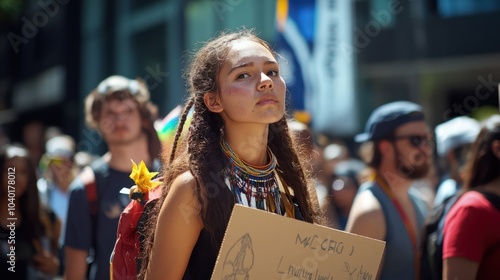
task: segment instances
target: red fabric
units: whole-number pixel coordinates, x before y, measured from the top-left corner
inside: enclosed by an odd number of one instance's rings
[[[139,254],[139,245],[137,231],[137,223],[143,212],[143,207],[139,202],[132,200],[127,206],[121,214],[118,226],[117,237],[113,253],[112,264],[112,273],[113,279],[136,279],[137,273],[137,266],[136,259]]]
[[[479,269],[476,279],[494,279],[490,277],[497,275],[500,262],[500,212],[480,193],[473,191],[469,191],[462,196],[452,208],[446,218],[444,230],[443,259],[451,257],[462,257],[480,263]]]
[[[136,200],[132,200],[123,211],[120,216],[117,233],[117,238],[111,260],[112,280],[133,280],[137,279],[137,264],[136,260],[140,252],[140,247],[137,229],[138,222],[144,210],[144,206]],[[149,200],[158,198],[161,194],[161,188],[157,187],[147,195],[144,198],[149,201]]]

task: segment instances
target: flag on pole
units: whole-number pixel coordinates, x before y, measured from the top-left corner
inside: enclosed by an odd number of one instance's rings
[[[312,129],[338,136],[351,136],[358,130],[358,109],[356,103],[356,97],[354,79],[354,72],[355,58],[352,50],[353,34],[353,20],[352,1],[316,0],[277,0],[276,17],[278,31],[275,50],[282,56],[284,61],[280,61],[281,72],[286,82],[290,97],[291,110],[306,110],[312,114]]]

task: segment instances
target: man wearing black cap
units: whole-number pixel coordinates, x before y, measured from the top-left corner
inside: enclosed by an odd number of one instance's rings
[[[91,168],[85,168],[72,184],[67,219],[65,242],[66,266],[65,279],[73,280],[84,279],[87,275],[87,258],[92,251],[94,259],[87,279],[110,279],[109,260],[115,243],[118,223],[121,212],[130,201],[128,195],[120,193],[120,189],[135,184],[129,177],[132,167],[131,159],[137,163],[144,161],[150,170],[158,170],[152,164],[159,155],[161,144],[153,125],[157,112],[156,107],[150,100],[150,94],[144,81],[138,79],[134,80],[121,76],[111,76],[104,80],[86,97],[85,104],[86,125],[97,130],[108,148],[108,152],[99,159],[91,164]],[[86,144],[83,139],[79,144]],[[98,142],[93,138],[92,143]]]
[[[370,141],[372,145],[372,154],[367,163],[373,168],[374,172],[372,180],[362,185],[353,204],[346,227],[346,231],[386,241],[386,248],[382,266],[379,272],[380,279],[388,280],[413,279],[419,279],[419,247],[420,233],[427,215],[427,206],[416,191],[410,188],[414,180],[424,177],[430,168],[430,159],[433,149],[430,133],[424,119],[424,115],[420,106],[410,102],[398,101],[383,105],[374,111],[367,122],[364,132],[355,137],[356,142],[365,142]]]

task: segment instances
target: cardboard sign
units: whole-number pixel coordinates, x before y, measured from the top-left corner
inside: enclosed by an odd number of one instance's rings
[[[315,225],[240,205],[236,205],[231,216],[211,280],[245,279],[249,280],[298,279],[319,280],[358,279],[375,279],[385,246],[385,242],[321,226]]]

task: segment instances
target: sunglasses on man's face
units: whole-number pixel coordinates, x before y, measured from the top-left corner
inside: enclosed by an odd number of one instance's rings
[[[392,141],[405,140],[407,139],[411,145],[418,148],[425,144],[426,145],[431,145],[433,141],[429,136],[425,135],[402,135],[400,136],[395,136],[389,139],[390,140]]]

